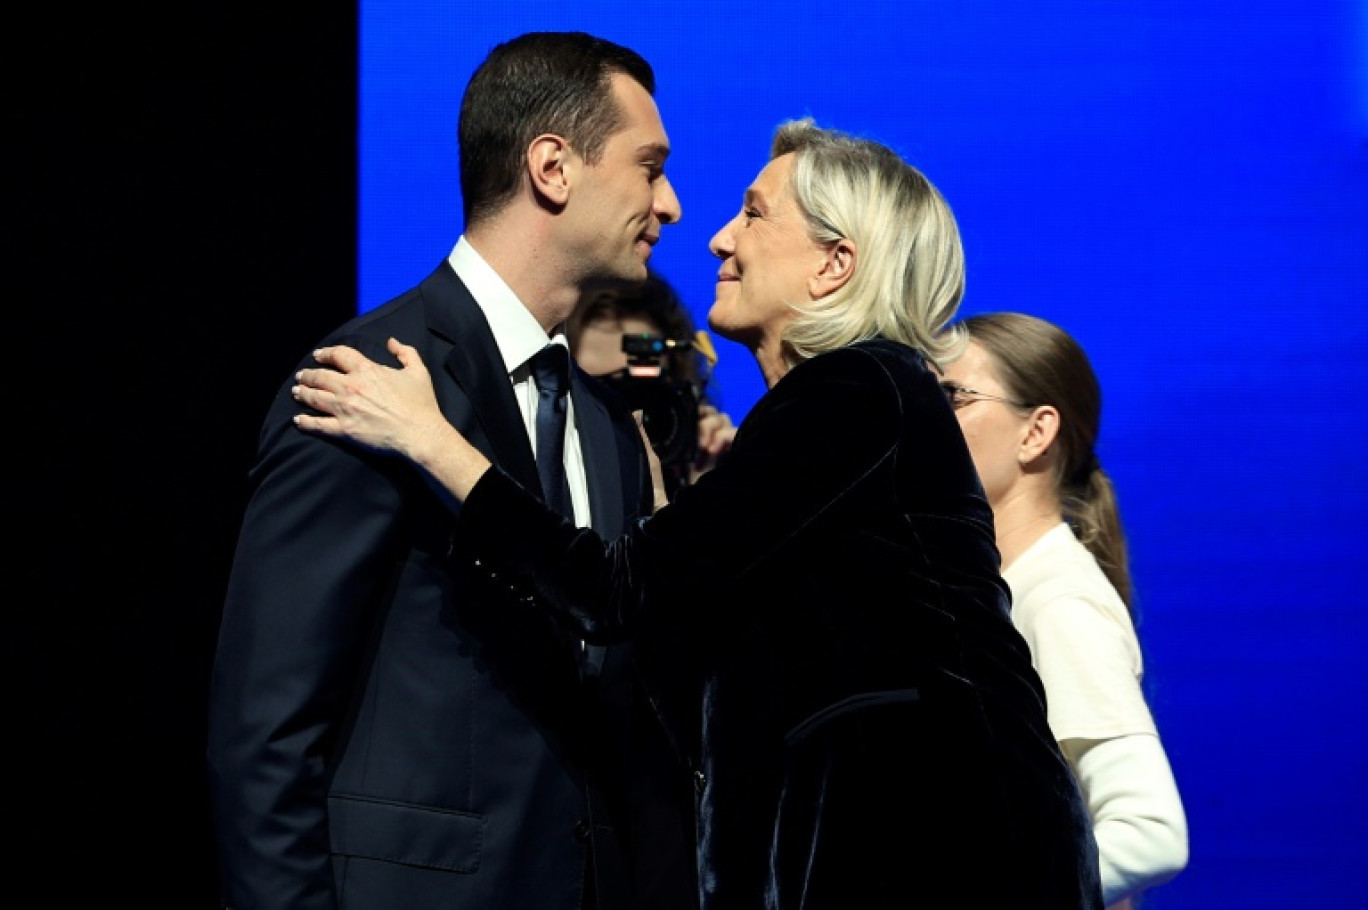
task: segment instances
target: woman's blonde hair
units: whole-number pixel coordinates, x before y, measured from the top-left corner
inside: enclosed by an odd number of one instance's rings
[[[856,272],[839,290],[819,300],[794,303],[799,316],[787,327],[784,338],[790,360],[798,361],[863,340],[880,337],[914,345],[936,364],[955,357],[965,344],[961,333],[951,322],[963,296],[965,280],[964,253],[954,215],[938,190],[918,171],[890,149],[878,143],[835,130],[819,128],[810,117],[782,123],[774,135],[770,159],[793,153],[792,191],[809,224],[812,238],[821,245],[848,238],[856,247]]]

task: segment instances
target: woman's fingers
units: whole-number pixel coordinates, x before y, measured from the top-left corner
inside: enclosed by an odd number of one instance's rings
[[[338,400],[335,395],[301,384],[295,384],[291,390],[293,400],[317,413],[303,412],[294,415],[293,422],[300,429],[332,436],[338,435],[341,431],[341,425],[337,413]]]
[[[708,404],[702,404],[699,409],[699,448],[701,453],[710,456],[717,456],[729,450],[737,429],[727,414]]]
[[[291,390],[294,399],[304,405],[330,414],[335,413],[334,409],[329,407],[329,403],[337,401],[335,396],[320,389],[309,385],[302,380],[293,386]]]
[[[346,373],[352,372],[371,361],[354,348],[344,345],[334,345],[317,349],[313,353],[314,359],[321,364],[331,366],[340,371]]]
[[[293,415],[293,421],[296,427],[302,430],[319,434],[333,436],[339,435],[340,431],[336,419],[331,417],[322,417],[304,413]]]
[[[385,370],[392,369],[370,359],[355,348],[345,345],[333,345],[316,349],[312,356],[323,368],[309,368],[298,372],[297,379],[302,383],[313,388],[338,389],[339,377],[373,370]],[[400,362],[400,372],[412,370],[427,377],[427,370],[416,348],[391,337],[387,340],[387,348]]]
[[[341,376],[337,371],[329,369],[305,368],[297,372],[295,377],[297,382],[296,389],[301,388],[313,390],[336,391],[339,387]]]
[[[404,368],[418,367],[425,368],[416,348],[398,341],[395,337],[390,337],[387,342],[387,349],[394,354]]]

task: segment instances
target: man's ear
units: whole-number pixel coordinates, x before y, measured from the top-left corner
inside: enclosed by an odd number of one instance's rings
[[[1058,411],[1053,405],[1040,405],[1033,409],[1018,451],[1018,460],[1023,465],[1029,465],[1047,454],[1057,437],[1060,429],[1060,416]]]
[[[841,238],[828,245],[824,251],[824,256],[817,271],[809,280],[809,293],[814,300],[827,296],[844,286],[854,274],[857,258],[854,242],[847,238]]]
[[[568,197],[569,181],[567,172],[573,154],[562,137],[552,134],[542,134],[535,138],[529,146],[526,155],[527,170],[532,190],[536,197],[558,206],[564,205]]]

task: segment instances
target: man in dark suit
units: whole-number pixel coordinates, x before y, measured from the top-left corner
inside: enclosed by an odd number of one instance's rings
[[[510,609],[494,597],[499,580],[447,572],[452,523],[436,494],[411,467],[300,432],[292,423],[291,379],[282,386],[266,418],[225,605],[212,682],[207,758],[225,907],[386,910],[687,908],[693,899],[687,798],[676,800],[670,755],[629,671],[629,654],[588,648],[531,610]],[[532,33],[495,47],[465,89],[459,131],[465,230],[448,259],[416,287],[330,333],[321,344],[348,343],[392,364],[384,344],[392,337],[416,346],[429,367],[445,417],[528,488],[538,490],[535,355],[549,344],[564,344],[560,327],[589,283],[645,279],[650,249],[681,208],[663,169],[670,146],[656,107],[651,66],[629,49],[579,33]],[[611,539],[652,508],[650,474],[638,430],[620,400],[573,366],[564,458],[574,520]]]

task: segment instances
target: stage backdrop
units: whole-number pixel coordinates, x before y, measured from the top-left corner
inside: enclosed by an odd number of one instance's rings
[[[359,309],[366,310],[419,280],[447,254],[461,229],[455,129],[462,87],[491,45],[526,30],[584,29],[632,46],[653,62],[659,78],[658,102],[675,150],[667,169],[683,202],[683,222],[667,228],[652,260],[704,323],[716,269],[706,241],[739,208],[742,191],[765,162],[773,126],[801,114],[890,144],[940,186],[959,218],[969,259],[965,313],[1021,309],[1061,323],[1089,350],[1106,391],[1100,458],[1116,482],[1130,536],[1149,694],[1190,814],[1191,867],[1145,901],[1147,910],[1368,906],[1368,752],[1364,729],[1368,676],[1368,596],[1364,581],[1368,480],[1368,16],[1362,3],[1334,0],[1098,4],[1089,0],[954,3],[893,0],[885,3],[587,2],[577,10],[511,0],[481,12],[461,3],[361,0]],[[743,349],[721,340],[713,393],[739,423],[762,391],[759,375]]]

